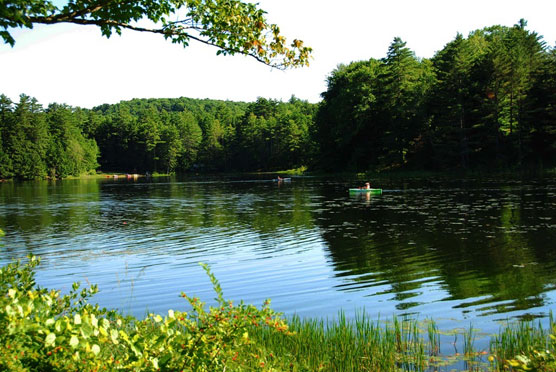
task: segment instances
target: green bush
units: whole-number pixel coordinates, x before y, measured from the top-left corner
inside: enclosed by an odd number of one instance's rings
[[[273,370],[272,359],[264,358],[265,350],[253,343],[249,332],[258,327],[266,327],[274,332],[289,334],[287,325],[269,306],[268,300],[259,308],[241,303],[237,305],[224,300],[220,285],[207,266],[203,265],[212,282],[217,295],[218,306],[205,311],[205,305],[198,298],[180,294],[193,307],[190,313],[169,310],[167,317],[151,314],[142,320],[132,317],[125,317],[116,311],[103,309],[89,303],[89,298],[98,291],[96,285],[82,290],[76,282],[69,294],[62,296],[59,291],[40,288],[35,284],[34,271],[40,260],[30,256],[26,263],[16,262],[0,268],[0,336],[0,370],[21,371],[95,371],[113,370],[134,371],[186,371],[245,370],[243,366],[255,367],[260,370]]]

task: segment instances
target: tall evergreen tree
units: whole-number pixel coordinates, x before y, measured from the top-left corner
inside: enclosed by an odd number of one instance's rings
[[[436,81],[429,94],[427,108],[431,123],[427,136],[431,146],[431,166],[435,168],[446,168],[457,166],[468,169],[471,149],[470,138],[472,127],[470,120],[471,111],[473,111],[471,70],[480,52],[474,48],[469,40],[464,39],[459,33],[456,38],[435,55],[432,61],[436,77]]]
[[[51,176],[56,177],[66,177],[70,175],[76,176],[94,171],[98,165],[97,161],[98,153],[98,148],[93,140],[84,138],[79,121],[83,119],[77,112],[66,105],[50,104],[46,112],[50,137],[47,158],[47,165]]]
[[[528,135],[524,142],[524,159],[526,165],[533,165],[538,167],[553,166],[556,164],[556,46],[547,51],[544,55],[542,63],[535,73],[534,82],[527,97],[523,103],[523,109],[524,113],[522,118],[528,131]]]
[[[422,73],[421,66],[414,54],[398,36],[389,46],[387,56],[383,60],[385,68],[379,77],[380,85],[378,104],[381,109],[380,117],[385,129],[384,136],[384,164],[398,166],[403,166],[406,162],[406,155],[410,147],[410,142],[416,138],[421,132],[424,124],[423,110],[423,84],[428,79],[422,79]]]
[[[1,93],[0,98],[0,179],[6,178],[10,178],[14,176],[11,157],[9,156],[8,139],[9,128],[12,127],[13,114],[12,101],[8,97]]]
[[[324,169],[332,170],[345,169],[369,169],[369,165],[376,161],[382,150],[382,137],[384,129],[376,117],[377,83],[377,78],[382,68],[382,62],[372,59],[368,61],[355,62],[348,65],[341,65],[336,68],[327,79],[328,90],[322,94],[323,99],[319,106],[316,116],[316,125],[314,131],[315,140],[319,143],[319,149],[320,164]]]
[[[19,101],[16,105],[14,112],[13,119],[9,124],[7,131],[8,136],[7,147],[8,151],[12,158],[12,162],[15,176],[26,179],[43,178],[47,176],[46,154],[49,138],[47,126],[42,108],[34,98],[22,94]]]
[[[509,69],[509,73],[507,77],[509,81],[508,87],[509,103],[509,134],[511,137],[513,147],[518,153],[511,157],[520,165],[524,158],[524,142],[530,142],[531,123],[524,119],[528,114],[526,111],[525,103],[535,82],[535,77],[538,76],[538,71],[541,67],[546,47],[540,36],[533,32],[529,32],[525,28],[527,24],[523,19],[520,22],[510,29],[505,41],[507,48]]]
[[[203,134],[201,129],[192,113],[188,112],[181,112],[176,115],[177,122],[175,122],[175,126],[179,134],[181,143],[183,147],[179,155],[179,162],[178,169],[182,171],[187,171],[197,164],[198,156],[203,137]]]

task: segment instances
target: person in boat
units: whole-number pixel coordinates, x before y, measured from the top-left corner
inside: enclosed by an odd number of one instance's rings
[[[370,187],[370,183],[368,182],[366,182],[364,187],[361,188],[364,189],[368,190],[372,187]]]
[[[277,176],[277,181],[279,182],[283,180],[280,176]]]

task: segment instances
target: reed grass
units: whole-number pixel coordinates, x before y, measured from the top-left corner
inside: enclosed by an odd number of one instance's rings
[[[511,371],[508,361],[532,348],[549,347],[549,331],[545,330],[540,323],[525,322],[513,323],[501,326],[499,333],[491,336],[488,350],[476,350],[475,346],[479,331],[472,327],[445,332],[441,331],[433,320],[418,321],[413,319],[394,317],[386,321],[369,319],[364,313],[358,314],[352,319],[348,319],[341,311],[335,320],[293,317],[288,320],[289,328],[295,335],[287,335],[272,333],[262,329],[254,330],[253,338],[258,345],[262,344],[272,355],[281,356],[282,361],[273,365],[279,370],[290,371],[376,371],[410,371],[414,372],[447,371]],[[447,340],[453,335],[463,353],[451,352]],[[550,324],[551,330],[554,323],[551,315]]]
[[[502,326],[498,334],[493,336],[490,341],[490,350],[492,357],[493,370],[502,372],[507,361],[519,354],[523,354],[532,350],[547,350],[552,353],[555,353],[554,344],[550,342],[550,338],[551,332],[556,332],[556,325],[552,311],[551,311],[548,318],[548,328],[544,328],[541,322],[527,321],[513,323]]]

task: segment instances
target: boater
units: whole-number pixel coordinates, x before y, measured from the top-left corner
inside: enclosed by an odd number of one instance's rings
[[[366,181],[364,189],[370,189],[370,184],[371,183],[367,182]]]

